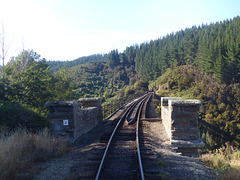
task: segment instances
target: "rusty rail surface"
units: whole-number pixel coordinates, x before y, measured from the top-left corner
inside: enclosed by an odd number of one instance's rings
[[[150,98],[152,94],[153,93],[149,93],[145,95],[144,95],[137,100],[132,102],[129,106],[124,112],[114,129],[109,139],[107,144],[99,166],[98,169],[97,173],[95,177],[95,180],[97,180],[99,179],[102,172],[105,161],[109,151],[110,145],[112,144],[113,140],[114,137],[117,131],[119,131],[120,124],[121,124],[127,121],[127,119],[132,113],[134,117],[131,121],[135,121],[136,119],[136,138],[135,140],[137,148],[138,165],[139,172],[140,170],[141,178],[143,180],[144,178],[144,173],[142,164],[140,147],[139,140],[139,123],[141,115],[141,111],[143,110],[143,107]],[[133,114],[133,110],[135,109],[135,112]],[[138,109],[136,111],[135,107],[136,108]]]

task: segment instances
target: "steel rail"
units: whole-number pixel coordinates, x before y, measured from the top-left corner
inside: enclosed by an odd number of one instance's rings
[[[142,180],[144,180],[145,179],[144,174],[144,173],[141,157],[141,153],[139,139],[139,126],[141,114],[144,104],[148,102],[152,94],[150,94],[150,96],[149,94],[147,98],[142,101],[140,106],[137,118],[136,132],[136,136],[137,152],[138,156],[139,166],[141,177]]]
[[[131,107],[127,114],[126,113],[126,117],[125,118],[129,116],[130,116],[131,113],[137,105],[141,100],[137,100],[139,101],[135,101],[135,102]],[[145,96],[147,96],[146,94]]]
[[[134,105],[138,103],[148,95],[145,95],[143,96],[136,101],[131,104],[124,113],[120,120],[119,120],[112,133],[110,138],[109,139],[108,143],[105,149],[104,154],[102,158],[101,162],[99,166],[98,171],[96,175],[95,180],[98,180],[102,169],[103,165],[104,162],[109,148],[112,141],[113,137],[115,134],[115,133],[119,126],[122,121],[126,119],[125,118],[127,114],[132,108],[132,106],[136,106]]]

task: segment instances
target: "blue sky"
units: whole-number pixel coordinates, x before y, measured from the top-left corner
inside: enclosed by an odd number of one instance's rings
[[[49,60],[72,60],[79,57],[99,53],[108,53],[113,49],[117,49],[121,52],[128,46],[148,41],[157,39],[170,33],[196,25],[215,23],[215,22],[233,18],[240,14],[240,0],[134,0],[0,0],[0,22],[4,27],[6,43],[9,50],[7,55],[7,59],[11,56],[17,56],[22,49],[32,49],[43,57]]]

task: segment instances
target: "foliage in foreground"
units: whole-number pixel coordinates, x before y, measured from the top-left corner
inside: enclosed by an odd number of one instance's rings
[[[15,129],[19,127],[24,127],[32,131],[35,131],[43,128],[47,126],[48,124],[48,120],[46,114],[44,113],[39,112],[38,110],[25,105],[23,105],[19,103],[7,103],[4,105],[0,106],[0,118],[1,116],[0,123],[0,132],[2,128],[3,129],[7,130],[11,130]]]
[[[213,152],[208,153],[201,156],[200,159],[210,165],[210,166],[218,171],[218,179],[240,179],[240,150],[237,149],[227,143],[226,142],[226,146],[222,147],[219,149],[217,149]]]
[[[22,170],[31,166],[34,162],[38,162],[46,160],[54,156],[62,155],[66,150],[66,145],[62,143],[57,143],[50,135],[47,129],[42,130],[37,133],[31,133],[24,129],[19,129],[9,134],[0,134],[0,179],[11,179],[15,176],[18,171]]]
[[[22,52],[17,56],[13,58],[6,66],[4,72],[5,76],[0,79],[0,86],[2,86],[0,90],[0,95],[1,99],[3,98],[7,101],[12,102],[16,102],[29,105],[32,107],[41,108],[44,106],[45,102],[53,99],[62,98],[68,98],[70,93],[68,92],[72,89],[71,79],[65,75],[67,70],[63,68],[58,73],[54,74],[49,71],[50,67],[47,63],[45,59],[40,59],[40,55],[32,50],[26,50]],[[60,93],[61,97],[58,97]]]
[[[31,50],[25,50],[16,57],[13,57],[11,61],[5,66],[4,72],[4,76],[0,76],[0,129],[13,129],[20,126],[32,130],[37,130],[44,127],[48,125],[47,115],[47,111],[44,106],[46,102],[59,99],[64,100],[72,97],[72,90],[74,86],[70,78],[68,75],[66,67],[61,69],[56,73],[49,72],[50,66],[47,64],[45,59],[40,59],[40,55],[35,52]]]

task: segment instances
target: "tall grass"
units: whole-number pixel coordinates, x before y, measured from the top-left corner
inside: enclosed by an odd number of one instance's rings
[[[209,164],[212,167],[217,170],[219,174],[218,179],[240,179],[240,150],[237,149],[227,143],[226,142],[226,146],[216,150],[213,152],[207,154],[203,154],[200,159],[205,162]]]
[[[66,150],[66,146],[62,144],[56,142],[49,134],[48,129],[44,129],[37,133],[33,133],[29,132],[25,129],[19,129],[14,132],[8,134],[8,135],[4,134],[0,134],[0,179],[9,179],[13,178],[16,173],[17,172],[29,166],[34,162],[47,160],[53,156]]]

